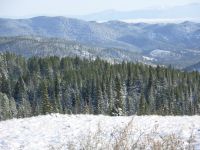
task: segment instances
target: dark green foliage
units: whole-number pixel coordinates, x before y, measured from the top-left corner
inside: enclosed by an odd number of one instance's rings
[[[123,94],[121,82],[119,75],[115,78],[115,90],[114,88],[115,92],[115,97],[114,106],[112,112],[113,110],[112,114],[115,115],[120,116],[118,115],[122,115],[124,114],[123,107],[124,109],[123,104]]]
[[[0,102],[1,114],[1,120],[16,117],[25,117],[42,114],[55,113],[71,113],[78,114],[82,113],[116,115],[148,115],[152,114],[165,115],[194,115],[200,113],[200,74],[197,72],[185,72],[171,68],[166,68],[158,66],[154,68],[152,67],[137,63],[137,64],[123,62],[122,64],[113,64],[103,61],[98,58],[95,61],[77,58],[68,58],[48,57],[44,58],[34,57],[27,60],[22,57],[7,53],[0,55],[0,64],[0,90],[1,95]]]
[[[1,87],[0,85],[1,89],[1,92],[6,94],[6,95],[10,97],[11,95],[11,90],[9,82],[8,78],[7,80],[4,74],[2,74],[1,83]]]
[[[144,95],[142,92],[141,97],[139,101],[139,104],[138,115],[143,115],[147,114],[147,103],[145,99]]]
[[[47,114],[52,112],[52,107],[50,101],[49,103],[49,99],[47,85],[46,81],[44,81],[40,84],[43,84],[41,86],[42,96],[41,94],[42,102],[42,112],[43,114]]]

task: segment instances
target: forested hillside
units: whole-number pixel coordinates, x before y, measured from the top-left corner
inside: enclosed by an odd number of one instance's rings
[[[80,43],[79,42],[62,39],[56,38],[46,38],[42,37],[24,36],[18,36],[16,37],[0,37],[0,52],[4,53],[5,52],[15,53],[15,54],[24,56],[25,57],[39,56],[40,57],[50,56],[67,57],[65,56],[71,57],[78,56],[81,58],[88,58],[93,59],[97,57],[97,56],[104,60],[122,62],[123,60],[130,61],[135,61],[142,58],[139,54],[130,50],[121,49],[115,48],[104,48],[95,46],[91,46]]]
[[[84,56],[81,52],[95,56],[100,56],[104,57],[108,56],[110,57],[105,59],[113,59],[133,61],[139,60],[142,62],[145,60],[152,64],[172,65],[178,68],[184,68],[199,62],[200,52],[199,42],[200,36],[200,23],[186,21],[181,23],[157,23],[153,24],[143,23],[127,23],[119,21],[111,21],[99,23],[94,21],[85,21],[71,18],[59,17],[50,17],[40,16],[27,19],[0,19],[0,52],[9,51],[18,55],[29,56],[37,56],[38,54],[45,55],[69,56],[73,55]],[[78,47],[74,49],[74,45],[78,45]],[[79,46],[83,44],[83,49]],[[72,43],[68,41],[75,41]]]
[[[80,114],[81,113],[115,115],[134,115],[132,114],[145,115],[155,114],[164,115],[192,115],[200,113],[200,74],[196,72],[189,73],[176,70],[172,68],[166,68],[158,66],[154,68],[146,65],[129,63],[124,62],[120,64],[111,64],[97,58],[96,60],[81,59],[77,57],[73,58],[64,57],[60,58],[55,56],[42,58],[36,57],[32,57],[28,59],[8,53],[0,55],[0,120],[16,117],[25,117],[42,114],[46,114],[54,112]]]

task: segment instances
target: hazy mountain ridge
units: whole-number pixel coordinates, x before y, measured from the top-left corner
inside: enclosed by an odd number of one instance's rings
[[[196,64],[186,67],[185,70],[190,71],[200,71],[200,62],[196,63]]]
[[[192,3],[190,4],[184,5],[171,7],[165,8],[152,8],[142,9],[130,11],[123,11],[111,10],[107,10],[100,12],[95,13],[82,16],[77,16],[78,18],[89,21],[94,20],[99,21],[118,20],[122,20],[124,21],[132,19],[169,19],[169,18],[173,20],[174,19],[193,19],[198,21],[200,20],[200,16],[197,14],[200,14],[200,3]]]
[[[109,58],[115,57],[113,50],[114,49],[118,51],[117,55],[117,59],[123,58],[129,60],[136,60],[135,57],[138,58],[135,54],[140,54],[140,59],[142,56],[149,57],[153,60],[152,63],[172,64],[180,67],[184,67],[195,63],[199,61],[200,53],[200,47],[199,43],[200,37],[200,23],[189,22],[185,22],[177,24],[166,24],[128,23],[117,21],[111,21],[103,23],[89,22],[81,20],[62,17],[34,17],[36,18],[12,20],[14,19],[0,19],[0,37],[23,36],[32,36],[48,38],[55,38],[64,39],[67,41],[74,41],[82,45],[85,45],[89,47],[96,47],[104,49],[103,57],[109,55]],[[1,44],[1,51],[5,51],[5,47]],[[100,54],[96,51],[92,53],[96,56]],[[155,55],[157,50],[159,50],[159,54]],[[171,54],[162,53],[167,51]],[[125,53],[125,56],[121,55],[121,53]],[[16,52],[16,48],[12,47],[14,48]],[[26,50],[24,48],[23,52]],[[107,52],[109,48],[109,52]]]
[[[158,43],[161,49],[163,44],[165,47],[175,43],[177,44],[181,43],[181,48],[192,48],[191,47],[199,48],[198,43],[196,43],[200,38],[200,24],[198,23],[186,22],[178,24],[148,24],[142,23],[134,24],[130,24],[118,21],[111,21],[104,23],[88,22],[80,20],[61,17],[35,17],[37,18],[15,20],[7,19],[0,19],[0,36],[25,36],[29,35],[46,37],[50,37],[63,38],[69,40],[73,40],[88,44],[91,44],[105,46],[101,43],[103,43],[107,46],[114,41],[115,47],[120,46],[124,47],[124,46],[128,47],[132,50],[135,46],[139,49],[141,49],[140,43],[136,41],[130,41],[135,39],[139,40],[143,42],[147,40],[149,42],[154,42],[153,45],[156,45],[152,48],[158,48]],[[149,45],[143,44],[147,50]],[[187,42],[186,44],[183,42]]]

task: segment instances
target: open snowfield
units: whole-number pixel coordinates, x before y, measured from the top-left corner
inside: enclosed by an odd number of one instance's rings
[[[170,149],[174,148],[193,149],[200,149],[200,116],[191,116],[175,117],[169,116],[165,117],[155,116],[142,116],[120,117],[116,117],[85,115],[66,115],[55,114],[51,115],[41,116],[23,119],[16,119],[0,122],[0,150],[17,150],[21,149],[30,150],[63,149],[140,149],[148,149],[161,148]]]

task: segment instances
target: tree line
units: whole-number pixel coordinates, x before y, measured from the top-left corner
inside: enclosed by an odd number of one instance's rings
[[[65,57],[61,58],[54,56],[42,58],[38,57],[32,57],[28,59],[11,53],[0,54],[0,120],[33,116],[51,113],[83,114],[87,114],[122,115],[149,115],[153,114],[162,115],[194,115],[200,113],[200,74],[197,72],[186,72],[169,67],[168,68],[159,66],[153,67],[139,63],[123,62],[119,64],[114,64],[98,59],[94,60]]]

